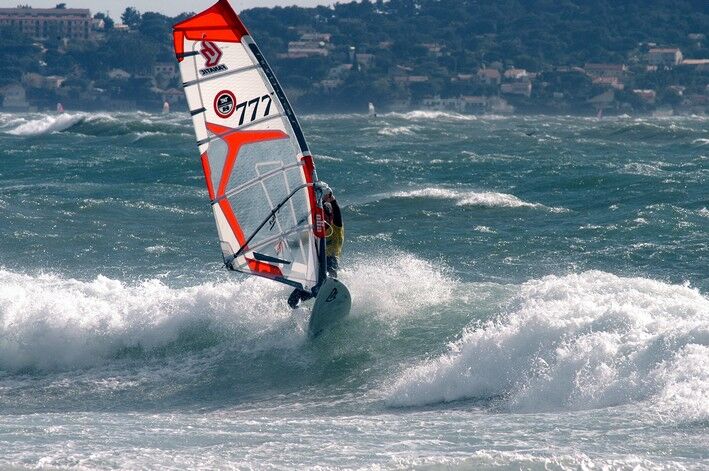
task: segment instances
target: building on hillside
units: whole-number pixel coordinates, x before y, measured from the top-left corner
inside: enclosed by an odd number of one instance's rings
[[[457,98],[442,98],[438,95],[436,96],[423,99],[421,104],[424,109],[435,111],[450,111],[461,112],[464,105],[461,99]]]
[[[468,113],[481,114],[486,112],[488,105],[488,101],[486,97],[482,96],[465,96],[465,95],[460,98],[463,103],[463,107],[464,111]]]
[[[362,68],[366,68],[370,67],[373,63],[375,59],[375,55],[366,53],[358,53],[355,55],[356,61],[358,66]]]
[[[577,73],[584,74],[586,73],[584,69],[580,67],[573,66],[558,66],[560,67],[556,67],[555,71],[558,73]]]
[[[428,52],[430,54],[436,57],[440,57],[443,55],[442,52],[443,47],[441,44],[437,43],[424,43],[420,45],[425,48]]]
[[[324,44],[308,42],[309,41],[292,41],[288,43],[288,50],[287,54],[281,56],[286,58],[293,59],[320,56],[325,57],[329,55],[329,51]]]
[[[603,76],[601,77],[597,77],[592,80],[592,84],[605,87],[609,87],[618,90],[624,90],[624,83],[622,83],[618,77],[608,76]]]
[[[0,8],[0,27],[16,28],[26,35],[35,39],[46,39],[52,37],[66,39],[88,39],[90,34],[93,20],[89,9],[59,8],[34,8],[26,6],[14,8]]]
[[[532,86],[531,82],[527,81],[520,81],[516,82],[503,83],[500,88],[501,93],[505,94],[509,94],[522,95],[527,97],[531,97]]]
[[[49,90],[56,90],[60,88],[66,77],[58,76],[46,76],[36,73],[25,73],[22,77],[22,84],[29,88]]]
[[[168,62],[170,63],[162,62],[157,62],[153,67],[153,75],[156,77],[162,75],[171,79],[177,76],[177,70],[174,62]]]
[[[504,78],[510,80],[520,80],[524,79],[528,77],[528,72],[524,69],[511,68],[504,72]]]
[[[111,79],[120,80],[126,80],[130,78],[131,74],[122,69],[114,68],[115,69],[111,69],[108,73],[108,77]]]
[[[302,41],[315,42],[320,43],[318,42],[330,43],[332,35],[329,33],[302,33],[300,37],[301,42]]]
[[[691,67],[698,71],[703,71],[701,72],[709,71],[709,59],[684,59],[680,65],[687,67]]]
[[[344,81],[340,79],[326,79],[319,82],[320,86],[324,91],[329,93],[335,90],[342,85]]]
[[[587,75],[593,78],[606,77],[614,77],[620,79],[622,79],[627,71],[627,66],[623,64],[614,64],[592,63],[588,63],[584,65],[584,70]]]
[[[472,74],[462,74],[460,73],[455,76],[450,78],[452,82],[472,82],[476,77],[476,75]]]
[[[19,84],[10,84],[1,89],[0,88],[0,93],[3,96],[2,105],[3,110],[8,111],[21,112],[30,110],[30,106],[26,99],[26,93],[24,87]]]
[[[655,91],[650,89],[633,89],[633,93],[643,100],[646,103],[650,104],[654,104],[656,99],[656,95],[657,95]]]
[[[288,43],[288,52],[284,54],[279,54],[278,57],[292,59],[321,56],[326,58],[329,54],[331,49],[330,39],[331,41],[331,35],[327,33],[309,33],[302,33],[298,41],[292,41]]]
[[[648,61],[651,65],[666,66],[674,66],[679,64],[683,61],[683,56],[680,49],[676,48],[653,48],[649,50]]]
[[[395,82],[398,84],[424,83],[429,81],[429,77],[420,75],[407,75],[405,76],[400,76],[394,77]]]
[[[490,85],[499,85],[501,78],[500,72],[496,69],[490,68],[485,68],[479,70],[477,75],[481,82]]]

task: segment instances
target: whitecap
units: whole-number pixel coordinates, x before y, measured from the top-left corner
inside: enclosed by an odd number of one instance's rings
[[[560,207],[549,207],[539,203],[533,203],[527,202],[511,194],[495,192],[478,192],[470,190],[456,190],[444,188],[432,187],[428,187],[420,189],[395,192],[389,195],[389,197],[398,198],[419,198],[442,199],[448,199],[456,201],[457,206],[505,207],[512,208],[526,208],[541,209],[556,213],[568,212],[568,209]]]
[[[55,132],[61,132],[81,122],[87,117],[84,113],[72,114],[48,115],[41,118],[28,121],[6,132],[8,134],[20,136],[34,136],[48,134]]]
[[[459,340],[450,345],[449,352],[437,358],[406,369],[386,391],[387,403],[393,406],[411,406],[438,403],[470,398],[504,397],[506,406],[517,411],[580,410],[649,401],[644,407],[653,409],[659,418],[669,420],[707,420],[709,416],[709,300],[695,289],[642,278],[624,278],[598,271],[562,276],[549,276],[522,284],[509,313],[480,327],[470,327],[463,332]]]

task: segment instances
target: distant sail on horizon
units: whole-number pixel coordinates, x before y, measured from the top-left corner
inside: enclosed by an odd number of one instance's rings
[[[227,0],[221,0],[210,8],[174,26],[174,46],[192,119],[225,265],[229,269],[267,278],[310,291],[321,283],[325,276],[321,255],[324,245],[323,213],[318,204],[313,185],[317,180],[313,159],[295,115],[271,69],[240,19]]]

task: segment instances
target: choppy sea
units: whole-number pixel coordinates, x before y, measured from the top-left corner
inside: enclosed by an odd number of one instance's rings
[[[709,119],[701,118],[472,117],[446,113],[414,112],[369,118],[355,115],[305,116],[301,124],[315,154],[319,176],[333,187],[343,208],[347,235],[340,276],[354,295],[350,319],[314,342],[306,339],[307,308],[291,312],[285,302],[289,288],[224,271],[189,117],[179,114],[0,114],[0,468],[257,469],[709,469]]]

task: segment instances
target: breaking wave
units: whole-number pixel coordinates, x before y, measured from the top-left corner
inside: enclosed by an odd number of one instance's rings
[[[30,137],[62,132],[67,132],[85,136],[115,136],[134,135],[134,142],[151,136],[178,135],[188,138],[192,136],[190,124],[182,114],[176,115],[148,115],[140,113],[80,113],[46,114],[36,114],[26,115],[2,124],[2,131],[11,135]]]
[[[35,136],[64,131],[80,123],[86,119],[87,115],[83,113],[71,114],[49,115],[37,119],[33,119],[28,121],[22,120],[23,122],[10,130],[4,131],[8,134],[19,136]]]
[[[570,211],[562,207],[549,207],[539,203],[530,203],[510,194],[495,192],[485,192],[465,191],[430,187],[421,189],[396,192],[391,194],[390,197],[397,198],[420,198],[447,199],[456,201],[457,206],[507,207],[512,208],[526,208],[541,209],[556,213],[565,212]]]
[[[306,342],[307,310],[292,311],[285,302],[290,289],[271,281],[255,278],[228,277],[226,281],[215,281],[182,288],[169,286],[157,279],[131,283],[100,276],[87,282],[51,274],[32,276],[0,269],[0,371],[60,371],[101,365],[126,355],[150,356],[216,347],[246,354],[298,349]],[[409,254],[391,253],[378,256],[378,265],[364,258],[355,259],[340,273],[353,295],[353,318],[366,314],[367,320],[379,319],[379,323],[391,323],[415,310],[446,302],[450,297],[455,284],[442,270]],[[146,248],[147,253],[161,253],[169,249],[159,245]]]
[[[507,408],[519,411],[579,410],[613,406],[648,400],[655,412],[668,419],[705,420],[709,418],[709,300],[695,289],[641,278],[623,278],[602,272],[592,271],[568,276],[550,276],[523,284],[509,313],[499,319],[466,329],[459,340],[451,344],[448,353],[405,370],[386,393],[388,404],[394,406],[415,406],[475,398],[502,397]]]
[[[479,119],[473,115],[466,115],[453,112],[417,110],[404,113],[393,112],[382,115],[385,117],[391,117],[400,118],[408,120],[423,120],[440,119],[452,121],[473,121]]]
[[[384,127],[378,130],[378,135],[389,136],[411,136],[416,135],[417,130],[418,131],[422,129],[417,126],[393,126],[391,127]]]

